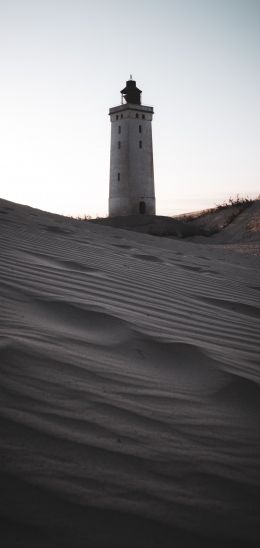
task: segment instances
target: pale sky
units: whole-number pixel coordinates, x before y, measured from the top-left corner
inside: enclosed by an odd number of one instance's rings
[[[109,173],[110,133],[109,108],[120,103],[120,91],[131,73],[142,91],[142,104],[155,107],[153,126],[155,182],[158,214],[170,215],[211,206],[237,194],[256,197],[260,192],[260,0],[133,0],[126,2],[114,0],[0,0],[0,197],[46,210],[69,215],[107,215]]]

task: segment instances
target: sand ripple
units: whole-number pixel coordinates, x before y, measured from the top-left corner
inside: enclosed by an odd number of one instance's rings
[[[58,547],[62,546],[125,547],[256,546],[260,540],[258,513],[260,474],[259,404],[260,400],[259,349],[259,295],[255,262],[244,256],[222,260],[217,252],[186,242],[163,242],[152,237],[74,221],[13,205],[2,217],[0,239],[0,321],[2,338],[0,344],[1,524],[6,546]],[[120,232],[122,243],[114,245]]]

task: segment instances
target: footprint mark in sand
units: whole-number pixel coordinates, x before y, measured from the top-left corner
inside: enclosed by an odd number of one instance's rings
[[[222,276],[219,271],[214,270],[206,268],[203,271],[203,273],[207,274],[211,274],[215,276],[215,275],[218,276],[222,277]]]
[[[162,263],[163,265],[163,261],[159,258],[155,256],[142,254],[134,254],[133,257],[141,259],[146,261],[153,262]]]
[[[73,231],[66,229],[64,229],[58,226],[48,225],[41,225],[46,231],[61,234],[72,234],[73,232]]]
[[[58,265],[62,268],[64,267],[72,271],[81,272],[85,273],[90,274],[104,278],[106,277],[106,273],[97,269],[92,267],[86,266],[83,264],[74,261],[70,261],[69,260],[65,261],[58,261]]]
[[[192,266],[180,264],[178,266],[182,268],[182,269],[198,272],[202,272],[204,271],[203,268],[195,266]]]
[[[213,305],[217,307],[231,311],[237,313],[253,317],[260,319],[260,309],[256,306],[251,305],[239,302],[230,301],[223,299],[218,299],[211,297],[201,297],[200,300]]]
[[[179,264],[178,266],[182,268],[183,269],[196,272],[200,272],[204,274],[208,274],[216,276],[221,276],[219,272],[218,271],[207,268],[196,266],[187,265]]]
[[[64,269],[69,270],[73,272],[85,273],[105,278],[107,274],[95,268],[88,266],[76,261],[66,260],[61,260],[55,259],[51,256],[38,253],[29,253],[34,259],[36,263],[42,266],[59,269]]]
[[[121,244],[111,244],[115,247],[121,248],[124,249],[131,249],[133,248],[129,245]]]
[[[8,214],[10,210],[11,211],[13,211],[15,210],[11,207],[7,206],[3,206],[0,210],[0,214]]]
[[[64,267],[73,271],[77,271],[94,272],[98,272],[97,270],[91,267],[88,267],[83,264],[77,262],[75,261],[66,260],[62,261],[57,261],[57,266]]]

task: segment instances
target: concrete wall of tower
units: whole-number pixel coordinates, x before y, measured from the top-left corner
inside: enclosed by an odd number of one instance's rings
[[[117,107],[111,108],[109,112],[111,123],[110,179],[109,200],[109,216],[132,215],[143,213],[150,214],[155,214],[155,202],[152,135],[152,129],[151,125],[153,114],[153,108],[144,106],[132,105],[128,103]]]

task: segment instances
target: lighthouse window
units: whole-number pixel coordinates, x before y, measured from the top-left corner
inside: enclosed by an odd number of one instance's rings
[[[145,119],[145,115],[143,113],[142,118],[143,119]]]
[[[122,142],[118,141],[118,149],[122,148],[121,147],[121,143]]]
[[[139,114],[137,112],[136,114],[136,118],[139,118]]]
[[[139,133],[143,132],[142,131],[142,127],[143,126],[139,125]]]
[[[121,120],[123,118],[123,114],[121,114]]]
[[[121,126],[118,126],[118,132],[120,135],[121,131]]]
[[[139,147],[141,150],[142,146],[142,141],[140,139],[139,143]]]
[[[119,116],[117,114],[116,116],[116,120],[118,120]]]
[[[120,173],[118,173],[117,178],[118,181],[120,181]]]

